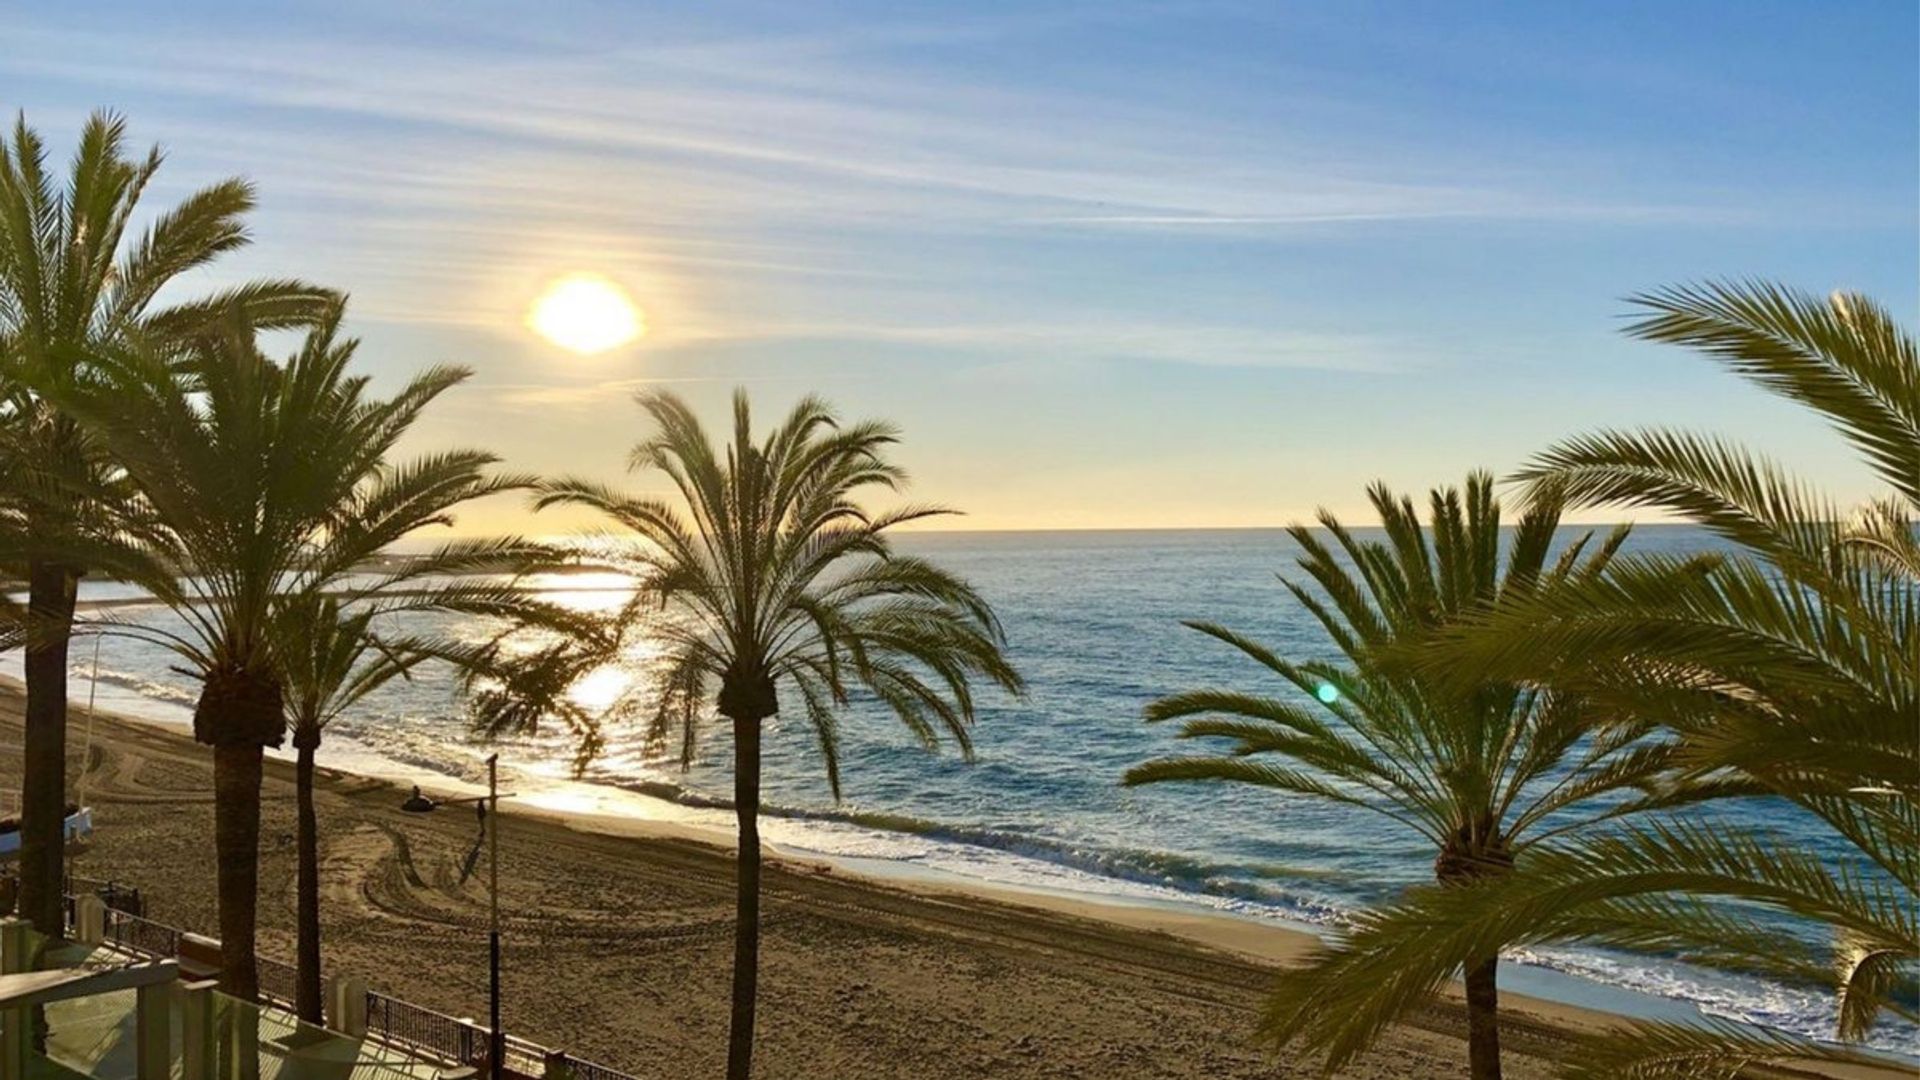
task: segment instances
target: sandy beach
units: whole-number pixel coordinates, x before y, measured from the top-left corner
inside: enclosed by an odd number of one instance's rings
[[[1167,1078],[1316,1077],[1316,1064],[1247,1041],[1271,967],[1297,955],[1310,939],[1291,930],[1228,917],[937,885],[906,887],[803,861],[773,860],[767,872],[757,1075],[772,1078],[1163,1077]],[[639,822],[522,811],[505,815],[501,845],[508,1031],[645,1077],[718,1076],[724,1057],[732,903],[731,862],[722,837]],[[457,1016],[485,1012],[485,895],[478,880],[459,884],[459,865],[476,833],[470,813],[403,814],[397,808],[404,792],[393,783],[323,770],[318,799],[323,838],[324,944],[329,971],[360,974],[375,988]],[[96,811],[96,844],[78,859],[77,873],[141,887],[154,918],[207,933],[215,930],[210,755],[176,730],[102,713],[94,725],[87,798]],[[270,957],[293,957],[294,855],[291,768],[269,759],[262,847],[261,951]],[[1445,1000],[1404,1024],[1343,1078],[1464,1076],[1463,1015]],[[1516,997],[1505,1019],[1508,1076],[1546,1077],[1569,1032],[1607,1021],[1601,1014]],[[0,684],[0,788],[18,788],[20,689]],[[82,733],[76,720],[70,739],[72,776],[81,769]]]

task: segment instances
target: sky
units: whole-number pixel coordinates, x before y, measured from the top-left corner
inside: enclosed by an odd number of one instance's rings
[[[965,528],[1231,527],[1284,525],[1323,507],[1362,521],[1368,482],[1419,492],[1481,467],[1505,474],[1559,438],[1605,426],[1680,425],[1747,441],[1851,502],[1874,491],[1867,475],[1821,423],[1686,352],[1621,336],[1629,294],[1681,281],[1756,277],[1877,295],[1911,326],[1920,303],[1920,15],[1910,0],[1809,3],[1378,3],[370,4],[346,0],[298,12],[252,3],[0,4],[0,109],[22,111],[64,157],[89,110],[112,107],[170,156],[146,202],[156,209],[234,173],[258,184],[253,246],[182,283],[191,292],[261,275],[302,277],[347,290],[362,361],[385,389],[431,363],[464,363],[476,374],[429,413],[410,448],[488,447],[513,467],[659,489],[658,479],[624,473],[626,450],[647,433],[631,395],[644,386],[681,392],[717,422],[737,385],[769,419],[811,390],[852,416],[895,420],[916,498],[965,509]],[[582,271],[615,280],[644,311],[648,332],[633,344],[583,358],[530,331],[527,307],[554,278]],[[558,531],[578,523],[499,502],[462,517],[459,532]]]

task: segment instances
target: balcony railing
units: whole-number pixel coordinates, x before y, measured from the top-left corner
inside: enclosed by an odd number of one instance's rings
[[[365,993],[366,1037],[414,1056],[454,1065],[482,1067],[488,1063],[488,1028],[471,1020],[453,1017],[371,989]],[[192,934],[123,908],[142,907],[138,892],[103,882],[74,881],[86,891],[67,894],[65,905],[69,928],[76,927],[79,895],[95,895],[109,900],[102,929],[105,942],[123,952],[142,957],[186,959],[181,946]],[[565,1077],[575,1080],[640,1080],[634,1075],[565,1054],[510,1034],[504,1035],[503,1072],[519,1080]],[[294,1002],[297,973],[292,966],[265,956],[256,960],[261,1004],[291,1013]],[[193,938],[204,947],[207,939]]]

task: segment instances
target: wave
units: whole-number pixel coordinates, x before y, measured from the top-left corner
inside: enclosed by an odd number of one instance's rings
[[[145,674],[101,668],[96,672],[90,666],[73,668],[72,675],[92,679],[101,685],[109,685],[132,691],[142,697],[173,705],[193,706],[198,698],[197,692],[177,684],[158,681]]]
[[[1230,906],[1273,913],[1298,922],[1329,926],[1343,924],[1352,909],[1296,886],[1319,879],[1338,879],[1333,872],[1211,859],[1151,848],[1076,843],[1023,831],[946,821],[902,813],[845,806],[825,807],[762,802],[761,819],[828,827],[802,834],[796,846],[825,855],[864,855],[859,846],[846,843],[849,833],[869,833],[923,840],[927,846],[907,847],[892,843],[882,858],[899,862],[928,861],[942,848],[967,848],[1040,862],[1108,880],[1169,889],[1177,893],[1236,902]],[[331,731],[361,744],[387,761],[471,781],[478,761],[469,747],[407,724],[403,716],[375,717],[342,717]],[[636,775],[603,767],[583,778],[588,782],[691,809],[732,814],[733,800],[669,779]]]
[[[1817,1041],[1832,1041],[1837,1017],[1834,998],[1825,988],[1795,986],[1690,965],[1682,958],[1664,954],[1628,953],[1569,947],[1539,947],[1513,950],[1503,955],[1506,959],[1665,999],[1690,1003],[1704,1014],[1780,1030]],[[1920,1046],[1920,1026],[1897,1017],[1883,1017],[1864,1045],[1899,1054],[1911,1060],[1915,1046]]]
[[[1338,876],[1330,871],[1208,859],[1159,849],[1076,843],[1016,830],[952,822],[902,813],[845,806],[824,807],[762,802],[761,819],[828,826],[842,837],[850,830],[921,839],[932,845],[959,846],[1043,862],[1104,879],[1165,888],[1181,893],[1237,901],[1311,924],[1340,925],[1351,910],[1293,885]],[[477,758],[469,747],[407,724],[402,716],[340,718],[331,731],[356,741],[395,764],[435,771],[461,780],[473,780]],[[584,780],[690,809],[732,813],[733,801],[666,778],[643,776],[602,767],[593,770]],[[798,846],[824,854],[852,854],[827,831],[803,835]],[[893,844],[886,858],[896,861],[924,861],[933,849],[906,851]]]
[[[1207,859],[1158,849],[1075,843],[1025,832],[943,821],[892,812],[845,807],[828,808],[762,803],[761,817],[794,822],[812,822],[919,838],[938,844],[958,845],[1041,861],[1107,879],[1169,888],[1179,892],[1249,902],[1294,920],[1320,925],[1341,925],[1347,921],[1352,910],[1291,886],[1298,880],[1320,877],[1320,873],[1257,864]],[[710,795],[668,780],[597,776],[592,781],[691,808],[732,812],[732,799]]]

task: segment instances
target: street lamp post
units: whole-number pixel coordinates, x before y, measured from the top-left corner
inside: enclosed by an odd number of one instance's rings
[[[501,1080],[503,1071],[504,1037],[501,1027],[501,946],[499,912],[498,857],[498,807],[497,772],[498,754],[494,753],[487,758],[489,791],[487,805],[488,819],[490,923],[489,936],[490,1080]]]
[[[502,1080],[505,1042],[501,1024],[501,936],[500,932],[498,834],[498,802],[502,796],[498,791],[498,753],[487,757],[488,791],[487,795],[435,801],[423,796],[416,785],[412,795],[400,805],[403,812],[428,813],[444,805],[473,803],[484,813],[483,826],[488,847],[489,937],[489,1009],[488,1064],[490,1080]]]

